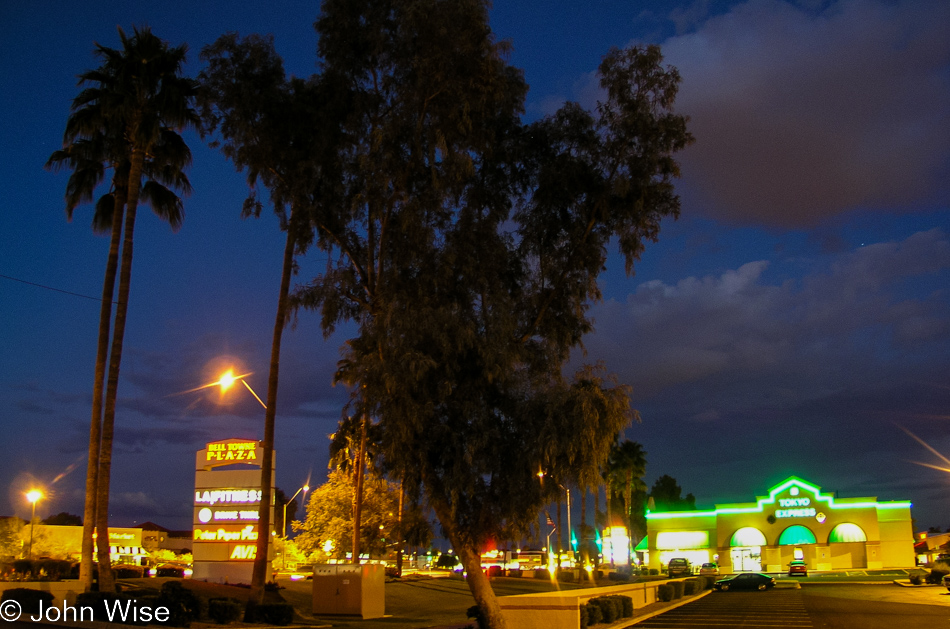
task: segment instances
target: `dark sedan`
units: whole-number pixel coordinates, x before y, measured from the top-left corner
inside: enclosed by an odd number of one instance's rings
[[[759,573],[743,573],[715,581],[714,588],[721,591],[736,590],[765,590],[774,587],[775,583],[775,579],[767,575]]]

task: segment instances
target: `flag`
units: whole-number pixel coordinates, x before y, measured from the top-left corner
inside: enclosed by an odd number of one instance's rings
[[[550,515],[547,511],[545,511],[546,521],[546,523],[550,526],[555,526],[555,524]]]

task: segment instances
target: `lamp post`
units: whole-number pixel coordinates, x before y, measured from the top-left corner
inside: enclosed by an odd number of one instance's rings
[[[36,489],[33,489],[26,493],[27,500],[31,503],[32,509],[31,517],[30,538],[28,554],[28,560],[31,560],[32,556],[32,547],[34,532],[34,527],[36,504],[43,496],[42,492]]]
[[[286,556],[287,524],[286,520],[287,512],[287,505],[291,502],[302,492],[306,493],[309,489],[309,485],[305,485],[298,489],[292,497],[283,504],[282,537],[284,541],[283,547],[283,551],[281,554],[281,569],[285,569],[286,562],[285,560]]]

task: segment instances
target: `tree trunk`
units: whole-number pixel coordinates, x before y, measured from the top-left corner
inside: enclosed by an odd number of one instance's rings
[[[488,578],[481,566],[479,550],[458,542],[452,538],[453,545],[461,561],[466,573],[466,581],[481,613],[483,624],[480,629],[507,629],[507,624],[502,614],[495,594]]]
[[[270,509],[272,501],[272,493],[275,422],[277,403],[280,355],[282,335],[287,319],[287,306],[290,282],[293,271],[293,261],[296,242],[296,223],[298,218],[294,216],[294,207],[291,205],[291,214],[287,226],[287,234],[283,258],[281,279],[272,342],[265,415],[264,438],[262,443],[263,451],[261,459],[261,501],[259,506],[257,547],[252,572],[250,595],[245,612],[245,622],[254,622],[254,608],[263,603],[264,589],[267,578],[268,549],[271,535]]]
[[[632,518],[632,469],[628,469],[626,473],[626,482],[624,494],[625,507],[628,533],[628,541],[627,558],[629,562],[632,557],[632,549],[639,540],[633,541],[635,535],[634,524]]]
[[[361,424],[360,443],[357,458],[355,471],[356,475],[353,500],[353,535],[352,542],[353,550],[352,552],[354,564],[360,564],[360,535],[363,489],[365,473],[365,465],[367,430],[366,424],[367,420],[365,414],[361,420]]]
[[[397,525],[398,535],[396,539],[396,568],[397,576],[402,576],[403,558],[403,544],[406,537],[402,527],[404,506],[404,485],[402,480],[400,480],[399,489],[399,496],[397,520]]]
[[[580,488],[581,498],[581,502],[580,541],[580,554],[582,567],[585,568],[590,564],[589,551],[590,536],[587,529],[586,518],[586,510],[587,488]],[[588,574],[586,570],[582,570],[581,575]]]
[[[88,451],[81,549],[80,580],[83,591],[87,592],[92,589],[94,564],[95,544],[93,537],[96,525],[99,460],[100,452],[104,393],[111,327],[111,320],[126,196],[118,187],[115,194],[110,245],[102,290],[95,371],[94,391],[91,415],[89,446]]]
[[[556,545],[556,564],[558,571],[561,566],[561,557],[563,548],[562,543],[563,532],[561,515],[562,507],[561,497],[559,493],[556,503],[556,519],[557,533],[555,537]]]
[[[108,524],[112,453],[117,395],[130,291],[135,221],[145,157],[144,148],[136,146],[132,151],[130,163],[128,193],[115,320],[109,362],[100,448],[97,497],[97,541],[99,565],[99,592],[115,592],[115,582],[111,564]]]

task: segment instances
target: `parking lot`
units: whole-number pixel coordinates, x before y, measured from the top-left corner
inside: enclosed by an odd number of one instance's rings
[[[704,628],[725,627],[806,629],[814,626],[805,607],[801,589],[778,589],[765,592],[744,592],[712,593],[700,599],[657,616],[641,621],[634,626],[638,629],[657,628]]]

